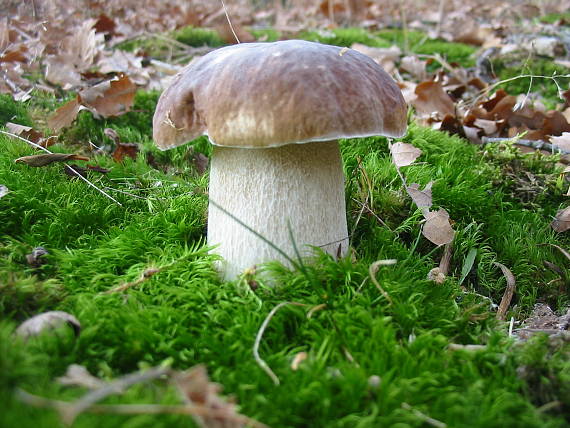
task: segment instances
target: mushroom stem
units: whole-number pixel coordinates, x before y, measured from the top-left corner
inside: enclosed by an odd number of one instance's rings
[[[319,247],[335,257],[347,254],[348,242],[344,189],[344,178],[339,147],[336,140],[303,144],[291,144],[275,148],[257,149],[248,149],[214,146],[210,174],[209,196],[211,201],[208,216],[208,245],[218,245],[214,251],[223,258],[220,268],[223,279],[233,280],[245,270],[261,263],[277,260],[290,265],[280,253],[217,207],[221,207],[286,253],[292,260],[296,257],[289,230],[289,225],[296,246],[304,258],[313,253],[312,246]]]

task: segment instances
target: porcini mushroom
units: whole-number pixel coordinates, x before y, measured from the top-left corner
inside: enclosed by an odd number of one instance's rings
[[[249,230],[253,229],[294,259],[294,243],[304,256],[315,246],[335,256],[347,254],[348,244],[343,172],[338,139],[380,135],[401,137],[406,131],[406,106],[400,90],[388,74],[372,59],[354,50],[304,41],[292,40],[272,43],[245,43],[218,49],[191,63],[180,72],[160,97],[153,120],[154,142],[162,149],[172,148],[205,134],[214,146],[210,172],[208,222],[208,244],[217,245],[216,251],[223,259],[221,269],[224,279],[233,279],[246,269],[271,260],[286,262],[281,254]],[[243,227],[236,218],[249,227]]]

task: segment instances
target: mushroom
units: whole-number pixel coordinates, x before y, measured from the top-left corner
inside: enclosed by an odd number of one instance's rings
[[[296,248],[304,258],[317,246],[335,257],[346,255],[348,244],[343,172],[338,139],[381,135],[399,137],[406,132],[406,106],[399,87],[384,70],[369,57],[351,49],[298,40],[269,43],[245,43],[222,48],[205,55],[182,69],[159,99],[153,120],[153,138],[158,147],[164,150],[178,146],[205,134],[214,145],[210,173],[207,241],[223,259],[220,268],[223,278],[231,280],[247,269],[271,260],[278,260],[287,264],[287,259],[272,246],[279,248],[292,259],[296,258]]]

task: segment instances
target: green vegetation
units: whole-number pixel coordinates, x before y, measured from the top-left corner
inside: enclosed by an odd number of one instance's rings
[[[493,67],[495,72],[500,80],[505,80],[521,76],[534,76],[517,78],[503,84],[502,86],[509,94],[524,94],[528,92],[539,93],[547,100],[554,104],[560,101],[557,85],[548,77],[555,77],[560,88],[564,91],[570,84],[570,77],[556,77],[557,76],[568,76],[568,69],[563,66],[555,64],[551,59],[537,58],[524,58],[524,61],[517,60],[506,62],[502,60],[493,61]]]
[[[205,136],[188,145],[161,153],[152,143],[152,117],[159,93],[139,91],[132,112],[102,121],[83,111],[51,151],[88,153],[92,164],[111,170],[106,174],[90,170],[86,177],[121,203],[121,207],[84,182],[66,174],[61,163],[35,169],[13,160],[36,153],[24,143],[0,134],[0,183],[11,191],[0,199],[0,401],[0,426],[62,427],[55,411],[30,407],[16,398],[16,388],[64,401],[79,398],[85,390],[61,386],[54,380],[71,364],[79,364],[105,380],[160,364],[182,369],[205,363],[213,380],[224,385],[224,394],[236,397],[240,412],[275,427],[424,427],[428,416],[453,427],[566,427],[570,421],[570,344],[540,334],[524,344],[508,337],[506,324],[497,320],[489,300],[499,303],[507,284],[495,261],[506,265],[516,277],[516,295],[507,316],[523,320],[539,300],[560,311],[568,306],[568,260],[551,245],[569,248],[568,236],[555,233],[548,224],[563,203],[567,185],[556,166],[557,156],[525,155],[505,144],[477,147],[461,139],[412,124],[403,140],[423,150],[418,163],[400,169],[407,182],[424,186],[433,180],[433,209],[446,208],[456,231],[449,275],[442,285],[426,280],[429,270],[438,265],[443,252],[421,236],[422,216],[406,192],[391,160],[386,138],[341,140],[352,254],[337,262],[319,252],[303,272],[288,270],[276,263],[267,264],[277,286],[267,287],[254,275],[229,284],[220,280],[213,266],[217,258],[205,244],[208,175],[201,175],[194,162],[197,155],[211,156],[211,148]],[[396,43],[418,53],[439,53],[449,61],[472,65],[472,46],[428,40],[422,33],[385,30],[372,35],[359,28],[303,33],[306,39],[348,47],[355,42],[383,48]],[[76,339],[64,328],[23,343],[13,333],[20,322],[48,309],[72,312],[82,323],[82,332]],[[193,427],[189,418],[178,415],[83,415],[73,425],[79,427]],[[8,120],[28,125],[59,104],[53,96],[38,96],[24,104],[0,94],[0,127]],[[180,403],[175,391],[162,381],[138,385],[107,399],[104,403]],[[282,382],[276,386],[251,355],[257,333],[270,311],[283,302],[295,302],[304,306],[286,305],[275,314],[263,335],[259,352]],[[215,31],[186,27],[168,36],[191,46],[223,44]],[[110,157],[114,143],[103,131],[111,127],[123,142],[139,144],[138,157],[116,162]],[[122,49],[143,49],[148,55],[162,55],[170,42],[157,38],[124,42]],[[48,251],[40,265],[30,266],[26,256],[39,245]],[[122,292],[104,293],[118,286],[136,282],[149,267],[159,271]],[[270,41],[280,37],[273,30],[252,30],[255,38]],[[397,259],[396,265],[383,266],[371,277],[370,264],[382,259]],[[300,351],[308,355],[296,371],[290,364]],[[564,276],[544,268],[545,262],[557,264]],[[478,350],[455,349],[452,345],[482,345]],[[100,148],[94,152],[88,141]]]
[[[550,299],[554,273],[541,269],[544,260],[566,263],[544,243],[567,245],[566,239],[549,230],[549,220],[562,201],[552,158],[519,155],[507,147],[490,148],[484,158],[474,145],[438,132],[413,126],[405,139],[424,151],[420,163],[402,169],[408,181],[424,185],[433,180],[434,205],[448,210],[457,230],[450,276],[442,286],[425,280],[429,270],[438,264],[441,252],[421,237],[421,217],[405,192],[390,158],[386,139],[372,138],[342,141],[354,258],[335,262],[321,253],[305,273],[289,271],[271,263],[278,287],[250,290],[245,282],[221,283],[212,264],[215,259],[204,245],[207,177],[196,174],[191,161],[194,152],[210,153],[206,140],[165,153],[152,148],[150,121],[157,94],[140,93],[133,113],[100,122],[84,114],[64,136],[68,144],[87,140],[110,144],[101,131],[110,126],[126,141],[143,143],[138,158],[116,163],[107,155],[97,155],[91,163],[112,169],[106,176],[91,172],[89,177],[121,202],[121,208],[81,181],[65,176],[61,164],[36,169],[12,161],[34,152],[24,144],[0,135],[0,182],[11,190],[0,202],[0,393],[5,409],[0,416],[1,426],[59,426],[53,411],[28,408],[13,396],[15,386],[37,394],[69,400],[79,396],[82,390],[60,386],[53,381],[72,363],[84,365],[92,374],[108,379],[146,367],[165,363],[181,369],[205,362],[214,380],[237,398],[241,412],[273,426],[301,426],[310,421],[313,426],[420,426],[423,418],[411,408],[453,426],[563,427],[569,422],[562,417],[570,404],[567,387],[570,366],[563,356],[569,345],[538,338],[525,345],[514,345],[491,313],[485,295],[498,302],[506,285],[493,260],[506,264],[517,278],[517,304],[510,315],[524,316],[538,299]],[[26,344],[16,340],[12,330],[25,318],[45,310],[65,310],[77,316],[84,329],[77,340],[48,334]],[[170,415],[156,416],[81,415],[76,426],[194,426],[186,417]],[[552,184],[545,187],[535,205],[519,198],[517,187],[501,178],[507,165],[515,164]],[[178,403],[174,390],[159,381],[152,387],[139,385],[107,403]],[[255,363],[251,351],[257,331],[270,310],[285,300],[308,306],[282,308],[269,324],[259,351],[282,382],[278,388]],[[377,259],[397,258],[398,264],[381,268],[375,276],[392,301],[388,302],[372,283],[368,268]],[[106,290],[137,280],[149,266],[163,270],[123,293],[101,294]],[[49,252],[42,267],[28,266],[25,255],[40,244]],[[475,266],[461,288],[457,282],[468,252],[476,249]],[[481,351],[448,350],[449,343],[486,345]],[[309,354],[297,372],[289,369],[293,357],[302,350]],[[536,409],[554,400],[563,404],[544,413]],[[364,202],[390,229],[366,212],[359,215]],[[562,295],[548,302],[560,308],[569,302]],[[155,156],[161,168],[149,166],[148,154]],[[308,308],[326,304],[307,319]],[[537,394],[535,386],[545,379],[549,382]],[[53,151],[69,151],[69,147],[57,144]],[[370,382],[370,376],[380,376],[379,385]]]
[[[558,22],[562,22],[562,25],[569,26],[570,24],[570,12],[565,12],[567,13],[552,13],[542,16],[540,19],[541,22],[553,24]]]

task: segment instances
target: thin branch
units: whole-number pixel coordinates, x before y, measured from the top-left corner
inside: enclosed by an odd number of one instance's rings
[[[196,416],[219,419],[238,424],[243,424],[257,428],[268,428],[265,424],[254,420],[245,416],[228,414],[227,410],[221,409],[213,409],[207,406],[193,404],[191,405],[173,405],[139,404],[99,405],[95,404],[85,409],[85,412],[100,414],[120,414],[124,415],[157,414],[172,414]],[[17,396],[25,403],[35,407],[56,409],[61,415],[67,412],[75,405],[65,401],[50,399],[32,394],[21,389],[17,389]]]
[[[402,408],[407,410],[414,414],[418,418],[424,422],[428,424],[437,428],[446,428],[447,424],[431,417],[416,409],[415,409],[407,403],[405,402],[401,403]]]
[[[76,176],[98,191],[111,200],[120,206],[122,206],[122,204],[110,195],[103,190],[99,188],[94,184],[82,175],[72,167],[66,164],[63,165]],[[1,130],[0,129],[0,133],[4,134],[11,137],[19,139],[24,142],[38,149],[42,150],[47,153],[52,154],[52,152],[46,148],[39,145],[27,139],[15,134]]]

